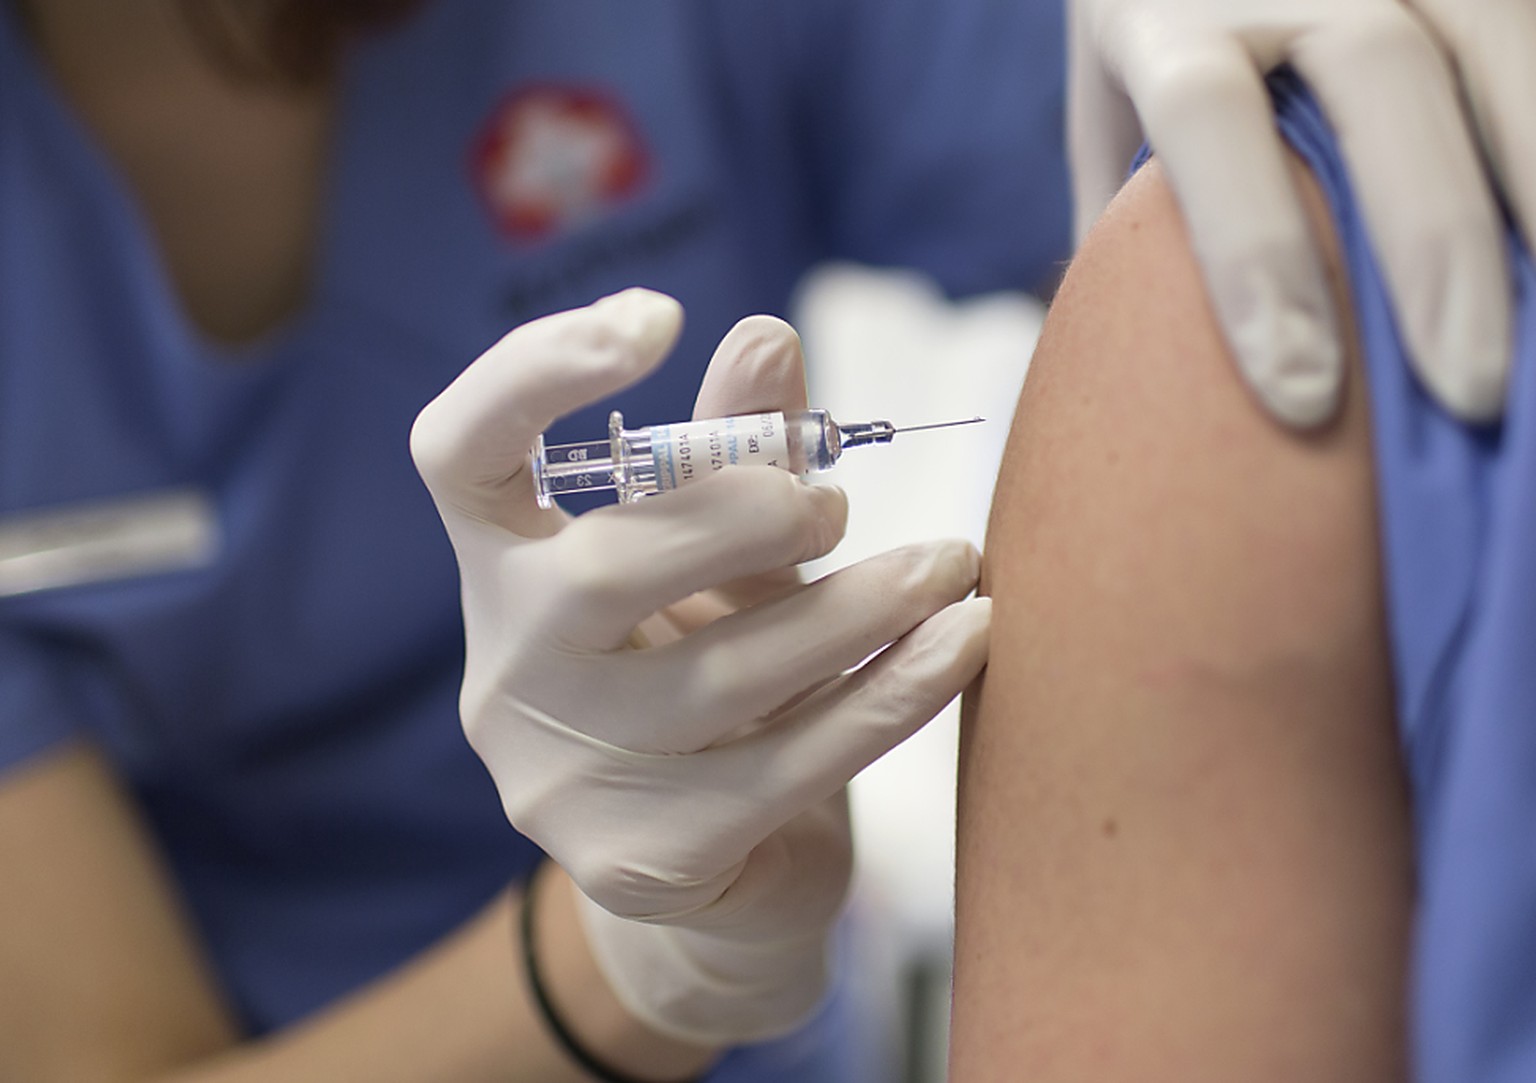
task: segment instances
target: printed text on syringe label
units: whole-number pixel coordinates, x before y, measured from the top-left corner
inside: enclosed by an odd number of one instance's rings
[[[653,426],[651,450],[656,472],[657,489],[673,489],[704,477],[729,465],[764,465],[788,468],[788,445],[784,414],[774,412]]]
[[[541,483],[546,494],[567,493],[586,489],[612,487],[613,479],[611,469],[603,469],[610,456],[610,441],[602,440],[574,444],[550,446],[545,449],[545,468],[541,478]]]

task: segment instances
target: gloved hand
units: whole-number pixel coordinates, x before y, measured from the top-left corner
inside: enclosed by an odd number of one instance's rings
[[[1470,420],[1490,420],[1502,406],[1511,353],[1510,289],[1499,218],[1451,64],[1424,23],[1399,0],[1073,0],[1069,131],[1080,236],[1120,186],[1142,133],[1157,153],[1184,212],[1219,320],[1251,386],[1278,417],[1295,425],[1315,424],[1332,414],[1341,384],[1342,349],[1322,262],[1284,160],[1261,75],[1288,60],[1301,73],[1330,117],[1362,202],[1417,371],[1429,390],[1453,413]],[[1481,0],[1414,0],[1441,25],[1475,105],[1491,156],[1526,212],[1536,197],[1536,138],[1526,120],[1536,82],[1530,60],[1536,47],[1536,15],[1529,4]]]
[[[1472,111],[1485,159],[1522,230],[1527,246],[1536,251],[1536,127],[1531,124],[1530,111],[1536,95],[1536,5],[1519,0],[1408,0],[1409,5],[1430,25],[1445,50],[1455,58],[1464,100]]]
[[[492,773],[511,821],[563,865],[590,901],[582,917],[595,958],[625,1006],[662,1033],[708,1045],[753,1040],[791,1029],[812,1010],[825,988],[827,938],[849,881],[850,843],[844,786],[854,774],[938,713],[984,666],[990,603],[963,599],[977,581],[978,556],[967,543],[941,543],[896,550],[803,586],[783,570],[828,552],[843,535],[847,499],[835,488],[809,485],[774,467],[735,467],[676,491],[576,518],[536,508],[525,460],[530,441],[553,419],[636,380],[659,362],[676,338],[682,316],[677,302],[649,291],[633,290],[520,327],[491,349],[422,412],[412,432],[412,452],[441,512],[460,564],[468,652],[460,708],[469,739]],[[737,326],[714,357],[696,407],[705,416],[805,406],[802,362],[794,333],[775,319],[755,318]],[[762,598],[734,612],[719,597]],[[652,643],[636,650],[630,639],[644,623]],[[733,596],[694,595],[730,583]]]

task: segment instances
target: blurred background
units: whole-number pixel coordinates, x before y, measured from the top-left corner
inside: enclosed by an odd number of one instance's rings
[[[853,450],[825,478],[849,492],[851,512],[847,538],[833,554],[809,567],[818,575],[898,545],[926,538],[960,536],[982,545],[990,498],[1013,409],[1043,319],[1044,305],[1025,294],[995,294],[953,304],[923,275],[840,265],[819,269],[802,284],[791,318],[805,342],[812,405],[828,409],[838,421],[890,420],[898,426],[984,416],[986,424],[897,437],[889,446]],[[853,787],[853,810],[859,858],[849,950],[855,957],[849,970],[871,1012],[868,1022],[890,1059],[883,1079],[928,1083],[944,1080],[952,945],[955,790],[959,706],[955,702],[942,716],[859,777]]]

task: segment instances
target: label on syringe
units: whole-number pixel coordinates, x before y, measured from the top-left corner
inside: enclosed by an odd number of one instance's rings
[[[670,490],[703,478],[728,465],[767,465],[788,468],[788,442],[784,414],[773,412],[654,426],[651,430],[651,452],[656,471],[656,485],[659,490]]]

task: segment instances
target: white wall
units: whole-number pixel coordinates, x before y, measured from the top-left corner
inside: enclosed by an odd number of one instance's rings
[[[829,409],[837,420],[887,419],[899,427],[983,415],[988,424],[898,436],[890,446],[852,449],[826,478],[847,490],[851,505],[849,534],[838,550],[809,569],[817,575],[908,541],[958,535],[982,544],[991,492],[1017,395],[1043,319],[1044,308],[1032,298],[1007,293],[951,304],[921,276],[835,265],[808,277],[792,317],[805,342],[812,405]],[[860,862],[854,903],[861,920],[857,951],[876,1020],[898,1045],[910,1042],[910,1003],[893,994],[914,965],[946,982],[952,929],[957,704],[855,781],[853,807]],[[940,1079],[947,997],[927,996],[918,1010],[934,1030],[909,1079]]]

